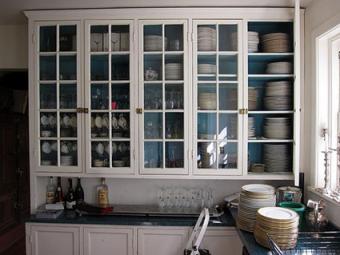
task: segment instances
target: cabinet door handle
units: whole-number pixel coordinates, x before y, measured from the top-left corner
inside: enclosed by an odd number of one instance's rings
[[[77,113],[88,113],[89,112],[88,108],[84,108],[78,107],[76,110]]]
[[[142,114],[143,113],[143,109],[141,108],[136,108],[136,113],[138,114]]]

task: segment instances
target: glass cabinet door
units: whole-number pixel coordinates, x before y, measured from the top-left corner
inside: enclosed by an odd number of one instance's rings
[[[133,57],[131,52],[132,46],[132,24],[128,21],[117,22],[115,23],[110,22],[104,23],[92,22],[88,22],[87,26],[87,45],[86,49],[87,65],[87,104],[89,107],[89,115],[87,120],[88,158],[88,167],[87,171],[91,173],[111,173],[128,174],[133,173],[132,164],[132,153],[131,148],[132,142],[132,133],[131,129],[133,126],[131,115],[131,96],[133,91],[131,88],[132,77],[131,76],[131,69]]]
[[[186,106],[187,90],[188,86],[185,74],[187,70],[187,62],[186,21],[181,21],[177,22],[171,21],[144,21],[140,23],[140,61],[141,65],[140,70],[140,95],[143,95],[139,104],[143,106],[142,123],[140,130],[141,144],[141,174],[186,174],[188,170],[185,158],[185,151],[187,151],[187,137],[186,132],[187,128],[186,119],[187,111]]]
[[[81,115],[77,113],[77,105],[81,105],[80,89],[79,58],[80,51],[79,46],[79,24],[62,22],[60,23],[50,23],[38,24],[37,29],[38,40],[37,47],[37,85],[38,107],[39,113],[37,117],[38,121],[38,142],[39,154],[38,171],[51,171],[81,172],[80,152],[81,136]]]
[[[241,128],[242,123],[239,111],[242,105],[242,73],[241,66],[242,52],[241,35],[242,35],[240,23],[231,21],[194,21],[194,43],[193,48],[194,52],[194,121],[194,148],[196,159],[193,163],[194,174],[233,175],[237,175],[242,173],[241,159],[240,155],[242,135]]]

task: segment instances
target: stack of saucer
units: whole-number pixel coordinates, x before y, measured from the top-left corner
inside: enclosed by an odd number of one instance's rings
[[[216,108],[216,93],[212,92],[201,92],[203,93],[199,93],[198,100],[198,106],[200,110],[215,110]]]
[[[248,117],[248,138],[254,138],[256,134],[255,131],[255,118],[253,117]]]
[[[265,117],[264,132],[264,136],[265,138],[274,139],[289,139],[291,136],[291,132],[292,130],[290,118],[286,117],[267,117],[266,119]]]
[[[165,66],[165,79],[168,80],[182,80],[183,78],[183,64],[181,63],[166,63]]]
[[[216,50],[216,29],[215,27],[207,26],[199,26],[198,29],[198,51],[212,51]]]
[[[203,63],[199,63],[201,64],[198,64],[198,74],[216,74],[216,64]]]
[[[160,35],[146,35],[144,39],[144,50],[147,51],[162,51],[163,47],[162,46],[162,36]],[[167,39],[165,36],[164,41],[165,45],[167,45]]]
[[[251,110],[256,110],[257,108],[257,104],[258,90],[254,87],[248,87],[248,109]]]
[[[289,81],[272,81],[274,82],[269,82],[266,84],[264,101],[264,105],[267,110],[290,110],[292,107],[292,98],[291,96],[292,92],[291,85]]]
[[[271,74],[291,74],[292,72],[292,65],[291,63],[286,61],[281,61],[283,62],[273,62],[268,64],[266,69],[266,73]]]
[[[254,31],[248,31],[248,52],[256,52],[258,51],[259,39],[259,33]]]
[[[298,232],[299,218],[298,214],[294,211],[286,208],[276,207],[264,207],[257,211],[256,219],[256,223],[254,231],[254,235],[257,242],[261,245],[265,247],[270,248],[268,240],[268,235],[282,250],[295,248],[297,242]]]
[[[270,33],[262,36],[261,40],[263,52],[279,53],[288,52],[290,51],[290,41],[289,34],[285,33]]]
[[[276,200],[275,192],[275,188],[269,185],[259,184],[250,184],[242,187],[241,191],[238,211],[237,226],[241,229],[249,232],[253,232],[255,226],[256,218],[256,213],[259,208],[271,206],[275,206]]]
[[[263,162],[265,165],[265,171],[268,172],[287,172],[291,171],[291,159],[289,151],[289,144],[264,144],[263,151]]]

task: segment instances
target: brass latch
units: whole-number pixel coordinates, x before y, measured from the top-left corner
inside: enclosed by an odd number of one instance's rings
[[[248,109],[244,108],[245,109],[239,109],[239,114],[243,115],[244,114],[248,114]]]
[[[88,113],[88,108],[84,108],[78,107],[76,110],[77,113]]]
[[[143,113],[143,109],[141,108],[136,108],[136,113],[138,114],[142,114]]]

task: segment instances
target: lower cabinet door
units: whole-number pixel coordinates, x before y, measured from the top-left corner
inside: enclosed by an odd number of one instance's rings
[[[53,225],[41,226],[43,225],[31,225],[31,254],[34,255],[80,255],[80,249],[79,251],[80,243],[80,227],[68,226],[60,226],[60,223],[59,226]]]
[[[200,248],[208,249],[212,255],[241,255],[242,253],[242,244],[240,240],[236,231],[232,229],[223,229],[218,228],[214,229],[208,229],[205,235],[201,244]]]
[[[133,228],[123,228],[111,226],[106,228],[107,227],[103,227],[98,226],[94,227],[84,227],[84,255],[133,255]]]
[[[157,227],[153,228],[146,228],[138,229],[138,255],[182,255],[184,251],[185,246],[188,240],[189,228],[170,228]]]

